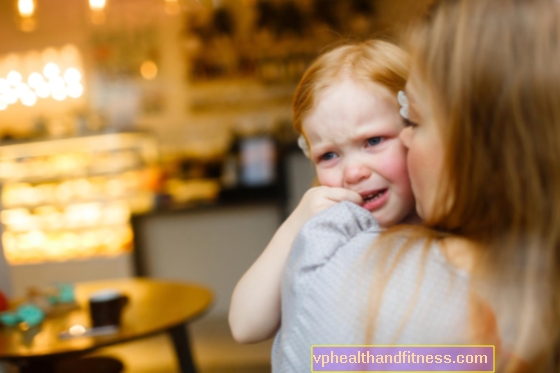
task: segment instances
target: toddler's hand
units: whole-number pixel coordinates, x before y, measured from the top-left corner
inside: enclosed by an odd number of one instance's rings
[[[339,202],[346,200],[361,205],[363,201],[362,197],[357,193],[348,189],[320,186],[309,189],[302,198],[299,204],[290,217],[293,220],[302,225],[310,218],[320,212],[334,205]]]

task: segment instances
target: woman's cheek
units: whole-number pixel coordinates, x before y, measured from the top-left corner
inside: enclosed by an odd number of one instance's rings
[[[406,150],[400,143],[394,147],[393,151],[389,152],[382,163],[383,172],[386,176],[385,178],[402,190],[410,191],[411,189],[409,174],[407,163]]]

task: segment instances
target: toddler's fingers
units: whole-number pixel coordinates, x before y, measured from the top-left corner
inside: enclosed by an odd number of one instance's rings
[[[359,205],[363,203],[362,197],[356,192],[343,188],[329,188],[328,196],[327,198],[335,202],[345,201],[349,201]]]

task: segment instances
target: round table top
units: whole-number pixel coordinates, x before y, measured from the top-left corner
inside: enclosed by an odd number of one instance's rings
[[[16,327],[0,326],[0,359],[21,359],[89,351],[101,347],[123,342],[157,333],[190,321],[204,313],[210,306],[212,299],[212,292],[204,287],[195,284],[179,283],[136,278],[132,279],[101,281],[75,284],[75,295],[79,308],[57,316],[48,316],[41,325],[24,332]],[[84,337],[62,340],[58,338],[58,334],[74,325],[90,326],[88,295],[100,289],[117,289],[130,298],[122,313],[122,326],[118,333],[108,336]]]

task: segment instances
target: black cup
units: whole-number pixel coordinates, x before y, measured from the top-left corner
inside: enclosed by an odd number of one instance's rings
[[[127,296],[122,294],[115,290],[102,290],[91,295],[89,299],[90,313],[92,327],[115,326],[119,326],[120,328],[122,310],[129,300]]]

